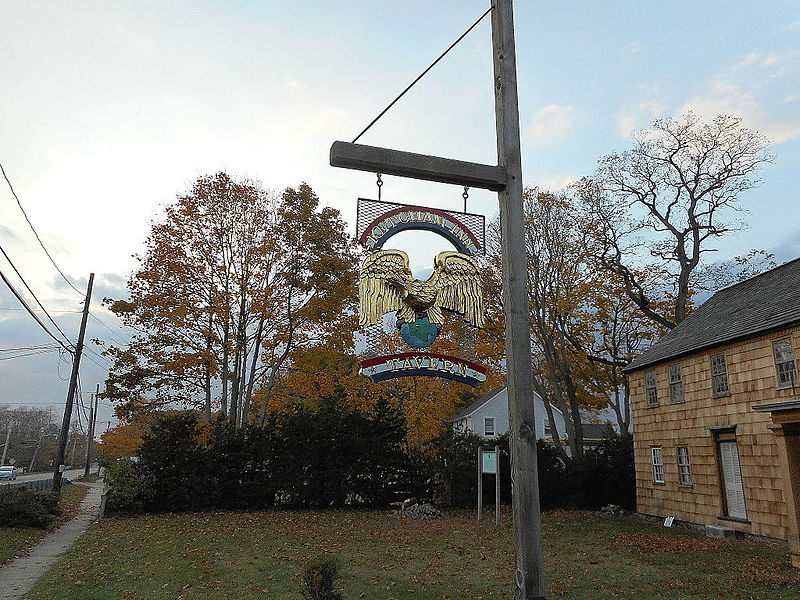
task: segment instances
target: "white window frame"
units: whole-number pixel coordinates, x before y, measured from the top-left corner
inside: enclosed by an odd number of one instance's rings
[[[772,344],[774,361],[775,363],[777,387],[782,388],[797,386],[797,369],[795,363],[792,345],[790,337],[774,341]]]
[[[664,484],[665,482],[662,447],[658,446],[659,447],[651,447],[651,461],[653,472],[653,483],[658,484]]]
[[[656,370],[650,370],[645,373],[645,388],[646,392],[647,406],[654,407],[659,405],[658,400]]]
[[[712,380],[712,393],[714,397],[720,397],[730,395],[726,358],[725,354],[719,354],[710,356]]]
[[[685,402],[682,383],[681,364],[673,364],[669,368],[670,402],[674,404]]]
[[[689,459],[688,446],[678,446],[676,449],[677,462],[678,466],[679,480],[680,484],[684,486],[692,486],[693,484]]]
[[[494,417],[484,417],[483,422],[484,436],[489,437],[496,437],[496,421]],[[491,428],[486,426],[491,422]]]

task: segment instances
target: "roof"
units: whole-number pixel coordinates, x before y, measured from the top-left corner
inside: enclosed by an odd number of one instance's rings
[[[723,344],[788,327],[800,323],[800,304],[798,292],[800,288],[800,257],[777,267],[719,291],[626,367],[625,371],[631,371]]]
[[[469,416],[481,408],[492,400],[506,390],[507,386],[505,386],[492,390],[465,408],[448,422],[456,422]],[[560,409],[551,403],[551,407],[557,412],[561,413]],[[537,393],[533,392],[534,397],[538,397]]]
[[[497,388],[489,392],[471,404],[466,407],[457,415],[449,421],[452,422],[460,420],[475,412],[505,389],[505,385],[504,387]]]

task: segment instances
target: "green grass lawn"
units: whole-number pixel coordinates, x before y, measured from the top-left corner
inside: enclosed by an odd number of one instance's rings
[[[214,512],[172,515],[113,517],[93,527],[51,573],[41,580],[25,600],[77,600],[128,599],[133,600],[258,599],[300,600],[298,575],[308,559],[326,552],[340,557],[343,576],[341,586],[345,599],[368,598],[378,600],[443,599],[485,600],[510,599],[513,552],[509,513],[500,529],[491,520],[477,524],[473,513],[457,512],[440,521],[406,521],[380,511],[272,511],[260,512]],[[667,529],[634,516],[612,517],[586,512],[550,512],[544,516],[548,598],[595,599],[797,599],[800,595],[800,573],[788,567],[786,549],[755,542],[708,539],[695,531],[681,528]]]
[[[50,531],[37,528],[15,528],[3,527],[0,523],[0,565],[14,558],[23,554],[47,535]],[[76,485],[68,485],[62,487],[60,506],[63,513],[56,522],[55,527],[77,516],[80,503],[88,492],[88,488]]]

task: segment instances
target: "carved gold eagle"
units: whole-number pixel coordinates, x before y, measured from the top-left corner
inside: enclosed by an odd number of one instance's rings
[[[453,251],[440,252],[434,260],[434,272],[426,282],[413,278],[409,265],[408,255],[403,250],[377,250],[365,258],[361,267],[359,286],[360,308],[360,326],[364,327],[378,322],[388,312],[397,311],[398,323],[412,323],[426,314],[429,321],[441,327],[444,322],[443,310],[453,311],[464,316],[464,320],[477,327],[482,327],[484,323],[482,288],[479,265],[468,255]]]

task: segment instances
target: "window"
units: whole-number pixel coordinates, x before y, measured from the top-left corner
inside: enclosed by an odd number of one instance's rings
[[[784,339],[773,342],[773,351],[776,368],[778,387],[795,387],[797,379],[796,368],[790,339]]]
[[[680,403],[684,401],[680,365],[672,365],[669,367],[670,389],[670,398],[672,403]]]
[[[659,484],[665,483],[662,451],[662,447],[652,447],[651,452],[653,472],[653,482]]]
[[[484,417],[484,436],[495,436],[495,421],[494,417]]]
[[[645,373],[645,384],[647,403],[648,406],[658,406],[658,400],[656,382],[656,373],[654,369]]]
[[[730,391],[729,390],[726,363],[724,354],[711,356],[712,388],[712,392],[714,397],[729,395]]]
[[[684,446],[679,446],[677,449],[677,457],[680,485],[691,486],[692,484],[692,480],[689,461],[688,447]]]

